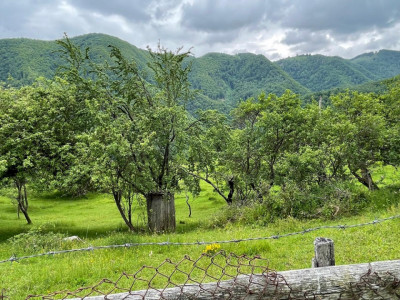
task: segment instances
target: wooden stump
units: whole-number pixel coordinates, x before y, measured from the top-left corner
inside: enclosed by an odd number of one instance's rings
[[[314,246],[315,256],[312,260],[312,268],[324,267],[329,266],[334,266],[335,264],[334,248],[334,244],[333,240],[329,239],[330,238],[317,237],[314,242]]]
[[[175,231],[176,225],[175,214],[175,210],[174,195],[170,193],[156,192],[150,193],[146,196],[147,204],[148,224],[150,231],[155,232],[171,232]]]

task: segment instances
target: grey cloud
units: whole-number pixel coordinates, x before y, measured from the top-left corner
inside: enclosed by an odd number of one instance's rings
[[[23,37],[43,39],[59,39],[65,31],[71,36],[94,32],[101,32],[116,36],[142,48],[149,44],[154,46],[159,39],[165,45],[173,49],[180,46],[193,47],[196,54],[201,55],[211,51],[233,53],[240,49],[255,53],[264,53],[272,59],[299,53],[320,53],[330,55],[340,55],[348,57],[367,51],[375,51],[383,48],[392,49],[400,49],[400,42],[397,35],[400,30],[400,0],[113,0],[0,0],[0,38],[11,37]]]
[[[148,9],[152,2],[145,0],[135,0],[131,1],[121,0],[112,0],[114,1],[106,0],[69,0],[68,2],[76,8],[81,9],[92,12],[96,12],[106,16],[113,15],[118,15],[123,17],[132,22],[148,21],[151,17],[149,14]]]
[[[154,18],[157,20],[167,20],[172,17],[173,17],[174,13],[175,10],[179,8],[182,1],[180,0],[161,0],[163,1],[158,0],[153,2],[152,6],[155,7],[154,12]]]
[[[213,31],[233,30],[249,26],[259,23],[266,16],[267,2],[262,0],[255,0],[251,1],[247,0],[238,0],[234,1],[230,0],[221,0],[217,1],[213,0],[204,0],[200,1],[197,1],[192,4],[185,4],[183,7],[183,12],[182,21],[183,25],[189,28],[208,32]]]
[[[232,30],[233,31],[225,32],[219,32],[215,33],[207,34],[206,35],[201,41],[208,44],[223,43],[229,43],[233,42],[238,38],[238,34],[237,32]]]
[[[400,21],[400,1],[396,0],[337,0],[333,1],[315,0],[303,0],[293,2],[286,12],[286,16],[282,21],[282,25],[287,28],[294,28],[311,30],[316,31],[325,30],[329,30],[334,33],[344,34],[359,31],[364,31],[373,28],[383,28],[390,27]]]
[[[30,18],[34,13],[40,10],[44,7],[53,7],[58,5],[59,1],[54,1],[50,2],[45,0],[38,0],[34,2],[27,0],[16,1],[10,0],[4,0],[0,2],[0,30],[2,29],[6,31],[17,33],[19,35],[23,34],[24,29]]]
[[[285,37],[282,41],[284,43],[288,45],[302,44],[306,43],[310,43],[323,45],[331,41],[329,39],[327,36],[327,33],[321,32],[313,32],[306,30],[308,31],[291,30],[291,31],[286,32]]]
[[[284,39],[283,38],[282,42],[292,47],[290,48],[297,52],[306,53],[314,52],[327,47],[332,44],[332,40],[328,37],[326,32],[314,32],[307,30],[301,30],[303,31],[296,30],[292,30],[287,32]]]

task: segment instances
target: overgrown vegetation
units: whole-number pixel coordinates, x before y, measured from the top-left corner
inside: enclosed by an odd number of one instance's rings
[[[110,46],[111,63],[100,64],[90,58],[90,49],[82,50],[67,38],[59,42],[67,63],[62,69],[61,78],[37,81],[34,85],[21,88],[1,88],[0,138],[3,142],[0,146],[0,175],[4,184],[13,184],[16,188],[18,208],[30,224],[27,185],[44,190],[56,189],[72,194],[83,195],[89,191],[103,191],[112,194],[122,218],[131,231],[135,230],[132,219],[132,205],[142,197],[147,203],[148,226],[152,231],[174,230],[175,226],[173,197],[175,192],[185,189],[196,195],[200,190],[199,182],[203,181],[212,186],[228,205],[245,206],[259,205],[271,219],[288,216],[299,217],[319,216],[324,210],[340,210],[340,206],[334,203],[333,199],[350,203],[351,186],[349,182],[352,177],[371,191],[379,188],[372,175],[376,164],[398,167],[400,160],[399,146],[400,134],[400,102],[398,81],[391,82],[386,93],[380,95],[346,91],[331,97],[331,105],[323,108],[314,102],[303,107],[299,95],[288,90],[280,96],[263,94],[240,103],[232,112],[232,120],[215,111],[200,111],[195,119],[184,108],[195,97],[188,79],[191,69],[190,52],[174,53],[160,47],[156,52],[149,50],[147,67],[151,72],[144,72],[134,60],[128,60],[118,48]],[[354,203],[362,207],[362,197]],[[353,204],[345,209],[352,210]]]

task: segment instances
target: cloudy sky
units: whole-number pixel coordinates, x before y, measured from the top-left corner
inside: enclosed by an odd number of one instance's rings
[[[0,38],[22,37],[49,40],[60,39],[65,31],[70,37],[88,33],[99,32],[116,36],[141,48],[156,45],[158,41],[169,49],[174,49],[181,46],[188,48],[193,47],[193,52],[197,57],[209,52],[237,53],[246,52],[262,54],[272,60],[305,53],[331,55],[337,55],[350,58],[362,53],[382,49],[400,50],[400,0],[0,0]]]

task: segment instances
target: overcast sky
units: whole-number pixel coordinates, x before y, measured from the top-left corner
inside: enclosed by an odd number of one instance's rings
[[[88,33],[97,32],[116,36],[141,48],[156,45],[158,41],[169,49],[174,49],[181,46],[188,48],[193,47],[193,52],[197,57],[209,52],[237,53],[246,52],[262,54],[272,60],[308,53],[314,54],[335,55],[350,58],[362,53],[384,49],[400,50],[400,0],[0,0],[0,38],[24,37],[37,39],[52,40],[62,38],[64,31],[71,37]]]

